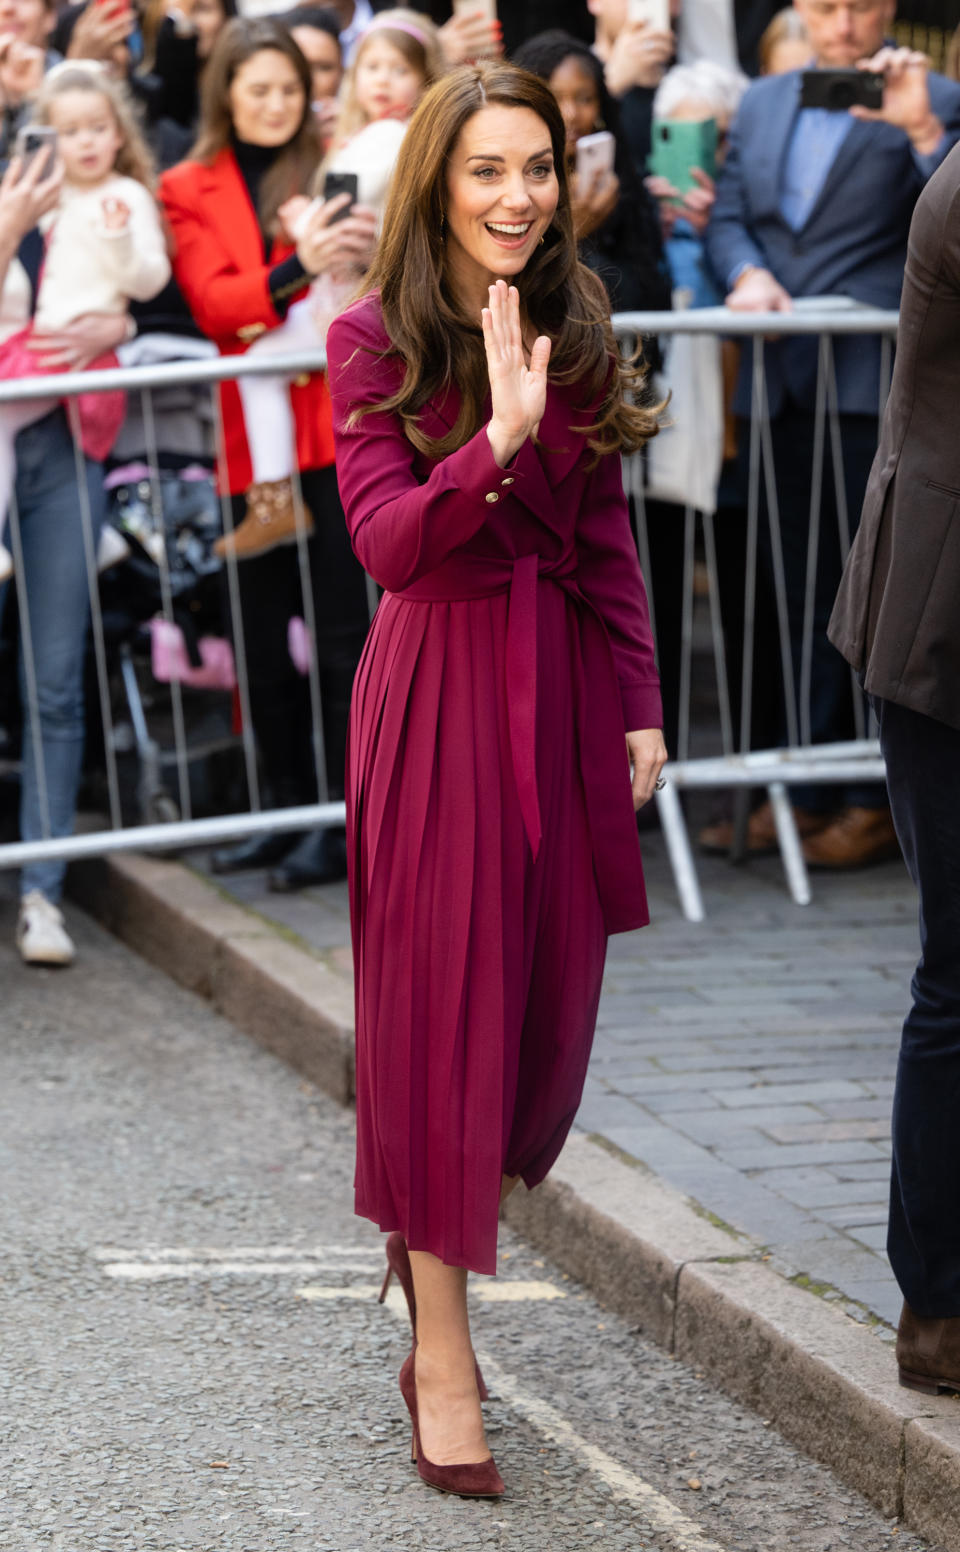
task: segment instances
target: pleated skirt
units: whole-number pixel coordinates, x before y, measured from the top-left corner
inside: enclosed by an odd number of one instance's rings
[[[543,839],[535,861],[521,817],[511,755],[505,684],[507,596],[429,604],[384,596],[354,686],[347,774],[348,834],[356,991],[357,1150],[356,1211],[386,1230],[401,1229],[410,1247],[479,1272],[495,1272],[500,1177],[520,1175],[529,1187],[543,1179],[559,1153],[579,1105],[594,1032],[606,947],[579,766],[575,703],[579,610],[560,588],[542,585],[538,602],[536,749]]]

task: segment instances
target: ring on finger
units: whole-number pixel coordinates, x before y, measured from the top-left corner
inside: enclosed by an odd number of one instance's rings
[[[663,775],[658,776],[654,784],[654,791],[663,791],[667,784],[666,779]]]

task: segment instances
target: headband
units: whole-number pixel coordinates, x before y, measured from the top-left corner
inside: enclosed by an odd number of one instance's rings
[[[430,40],[425,32],[415,25],[404,20],[390,20],[386,15],[382,18],[376,17],[365,30],[358,42],[360,46],[375,30],[390,30],[401,31],[409,35],[419,42],[424,49],[430,49]]]

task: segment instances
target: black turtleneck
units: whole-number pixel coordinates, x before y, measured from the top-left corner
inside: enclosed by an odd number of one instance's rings
[[[265,259],[269,260],[272,238],[264,229],[260,217],[259,196],[263,179],[275,162],[279,153],[277,148],[260,146],[243,141],[233,135],[231,144],[236,161],[258,220]],[[305,270],[297,255],[293,254],[288,258],[272,266],[268,274],[268,286],[273,305],[280,318],[285,317],[288,307],[299,289],[308,285],[313,277]]]

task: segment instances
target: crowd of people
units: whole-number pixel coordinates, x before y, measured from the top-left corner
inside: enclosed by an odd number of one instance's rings
[[[364,0],[278,11],[228,0],[86,0],[59,10],[53,0],[0,0],[0,308],[0,377],[28,376],[113,363],[118,347],[156,331],[212,341],[219,353],[264,356],[317,348],[374,261],[384,202],[407,124],[430,83],[461,63],[508,57],[550,86],[561,112],[579,258],[601,279],[614,312],[723,303],[739,311],[788,311],[795,296],[842,294],[886,308],[898,306],[910,216],[921,189],[960,135],[960,86],[933,72],[924,56],[890,43],[895,0],[798,0],[784,11],[770,1],[671,0],[667,26],[622,0],[516,0],[495,22],[484,4],[398,8]],[[290,619],[312,620],[326,755],[321,795],[342,796],[350,690],[369,625],[367,581],[350,545],[338,490],[328,381],[320,371],[290,380],[271,375],[221,386],[221,487],[231,499],[217,553],[234,567],[249,684],[249,707],[268,807],[303,804],[318,797],[311,690],[290,652]],[[122,394],[82,395],[69,415],[51,383],[50,397],[0,407],[0,522],[14,495],[18,538],[0,532],[0,588],[18,564],[29,620],[38,725],[24,727],[20,827],[24,840],[68,834],[74,821],[84,739],[84,647],[90,612],[85,551],[104,521],[104,474],[125,409]],[[810,737],[826,741],[850,736],[853,712],[849,676],[824,633],[841,566],[836,502],[856,521],[877,437],[879,342],[848,338],[835,349],[844,467],[826,471],[815,605]],[[768,381],[789,616],[799,684],[815,410],[816,344],[797,338],[768,349]],[[896,839],[879,789],[797,793],[797,816],[809,862],[850,867],[890,854]],[[729,411],[717,505],[724,517],[720,580],[732,657],[742,633],[749,362],[728,349]],[[649,497],[645,514],[668,748],[675,751],[680,697],[683,536],[676,505]],[[269,866],[278,889],[343,877],[347,863],[342,832],[270,833],[216,852],[216,869]],[[47,860],[24,869],[17,940],[27,962],[68,963],[74,952],[58,908],[64,866]],[[852,67],[867,60],[884,78],[883,104],[872,109],[799,108],[799,69]],[[771,682],[761,597],[750,738],[756,746],[781,742],[789,723],[782,690]],[[664,126],[693,128],[702,154],[691,168],[657,159]],[[774,845],[772,817],[763,807],[750,818],[749,849]],[[721,821],[702,835],[704,846],[729,846],[731,826]],[[307,545],[311,598],[305,599],[297,539]],[[662,362],[656,338],[644,347],[651,368]]]

